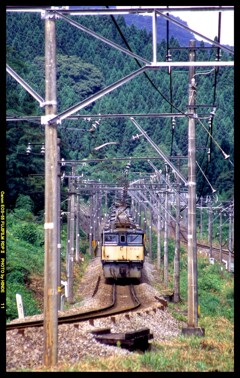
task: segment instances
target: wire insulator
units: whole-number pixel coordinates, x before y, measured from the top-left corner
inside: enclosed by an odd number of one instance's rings
[[[29,155],[31,153],[32,147],[31,149],[31,145],[29,142],[26,150],[26,153]]]

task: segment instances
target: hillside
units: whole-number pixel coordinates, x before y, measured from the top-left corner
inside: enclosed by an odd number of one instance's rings
[[[136,18],[136,15],[128,14],[130,15],[123,15],[125,21],[128,26],[134,25],[138,29],[145,29],[147,33],[152,33],[152,18],[147,16],[139,15]],[[188,46],[189,40],[194,38],[193,34],[182,28],[172,23],[169,23],[169,40],[172,37],[178,40],[180,46]],[[158,21],[157,39],[159,43],[164,39],[166,39],[166,20],[160,17],[159,16]],[[87,9],[90,7],[82,6],[71,6],[68,8],[73,10],[80,9]],[[182,20],[178,17],[170,16],[175,20],[182,23],[184,25],[188,26],[186,22]],[[103,6],[97,7],[102,9],[106,8],[113,9],[117,7],[113,6],[105,7]],[[197,46],[199,43],[197,41]],[[119,16],[114,16],[117,17]]]
[[[105,215],[116,198],[116,191],[111,188],[147,177],[155,197],[148,210],[139,206],[149,201],[138,200],[134,205],[141,222],[146,221],[146,235],[147,247],[152,248],[152,264],[159,278],[154,283],[154,289],[161,291],[163,287],[163,277],[167,257],[168,281],[165,287],[173,291],[175,240],[169,236],[166,244],[166,236],[171,224],[164,221],[165,215],[154,212],[153,207],[161,204],[158,177],[147,159],[154,156],[154,165],[165,174],[167,170],[165,162],[132,122],[129,113],[134,117],[154,143],[175,164],[180,155],[179,170],[188,179],[188,138],[189,119],[186,115],[189,111],[189,67],[161,68],[151,67],[130,80],[80,109],[73,117],[64,119],[57,126],[57,135],[60,140],[60,181],[61,193],[57,223],[45,223],[45,157],[43,153],[45,141],[45,126],[41,124],[41,116],[45,115],[45,109],[8,73],[6,79],[6,185],[7,209],[6,310],[7,322],[17,318],[16,293],[22,294],[25,317],[39,314],[43,312],[44,264],[46,229],[60,225],[61,235],[60,273],[62,281],[67,279],[68,250],[70,239],[79,244],[80,263],[74,260],[74,293],[77,304],[85,299],[79,288],[89,261],[93,259],[91,248],[99,238],[96,229],[96,221]],[[60,18],[56,19],[56,34],[57,110],[58,114],[110,88],[123,79],[136,73],[147,61],[152,62],[152,39],[147,18],[143,16],[128,16],[71,16],[69,21]],[[186,338],[180,335],[172,341],[155,342],[150,353],[132,355],[128,358],[107,358],[103,355],[98,358],[94,354],[80,360],[74,349],[68,350],[77,358],[55,367],[59,371],[182,371],[234,371],[234,276],[217,261],[210,265],[210,260],[199,253],[197,265],[199,325],[205,328],[206,337]],[[195,112],[196,140],[196,160],[201,168],[196,170],[196,203],[203,197],[205,207],[197,208],[197,237],[205,243],[212,225],[211,241],[224,247],[230,245],[232,220],[230,210],[234,204],[234,67],[203,67],[196,67],[195,80],[196,108]],[[41,97],[45,99],[45,22],[40,13],[6,13],[6,40],[7,64],[21,76]],[[188,303],[188,258],[186,247],[180,246],[180,286],[181,302],[169,304],[169,310],[175,319],[186,322]],[[190,35],[172,27],[169,40],[173,61],[189,62],[189,50],[181,48],[189,44]],[[160,24],[157,51],[157,61],[165,61],[168,52],[165,23]],[[25,344],[23,340],[30,340],[26,331],[25,335],[18,333],[17,337],[22,353],[30,359],[23,348],[32,346],[32,353],[41,354],[41,338],[35,333],[37,343]],[[196,61],[216,61],[216,49],[205,49],[206,45],[200,42],[201,49],[196,50]],[[19,356],[15,346],[14,334],[12,333],[8,357],[15,369],[20,370],[16,359],[12,361],[12,349]],[[178,206],[167,194],[170,206],[168,210],[175,218]],[[164,236],[157,236],[156,226],[161,216]],[[212,198],[217,204],[217,214],[209,218]],[[172,187],[176,188],[176,171],[169,170]],[[233,61],[233,56],[222,50],[222,61]],[[226,203],[230,214],[224,213],[220,224],[219,213]],[[110,186],[102,192],[99,200],[97,189],[101,184]],[[186,222],[186,204],[183,200],[181,217]],[[81,160],[74,171],[72,163],[61,160]],[[77,177],[72,187],[69,178],[72,174]],[[135,57],[125,54],[124,49],[133,51]],[[161,267],[157,270],[158,256],[162,258]],[[70,238],[70,226],[77,220]],[[103,37],[111,42],[107,44],[102,42]],[[80,349],[85,347],[78,338]],[[72,326],[76,336],[79,329]],[[65,310],[72,305],[65,302]],[[79,28],[71,24],[74,19]],[[39,365],[38,371],[47,369]],[[117,50],[111,44],[122,47]],[[200,215],[202,234],[200,238]],[[212,187],[217,190],[213,196]],[[151,242],[148,232],[151,228]],[[72,195],[74,187],[77,195]],[[165,186],[162,193],[168,192]]]
[[[144,353],[128,353],[123,360],[124,349],[98,345],[92,341],[89,335],[89,328],[117,328],[122,332],[123,324],[128,332],[134,324],[134,314],[128,317],[122,316],[123,320],[115,324],[109,319],[95,321],[93,326],[88,322],[82,323],[78,330],[72,325],[59,325],[59,365],[51,367],[51,371],[127,371],[179,371],[209,372],[214,371],[234,371],[234,276],[223,270],[221,265],[217,261],[213,266],[206,257],[199,256],[198,267],[198,285],[200,312],[199,326],[205,328],[205,337],[187,337],[181,336],[181,327],[187,320],[187,255],[185,250],[181,247],[181,301],[177,303],[169,303],[165,311],[159,310],[160,314],[148,310],[145,315],[139,316],[135,313],[138,323],[137,328],[148,327],[154,332],[154,337],[151,350]],[[7,232],[8,250],[7,273],[7,322],[17,318],[16,293],[22,294],[23,303],[26,320],[41,318],[43,311],[43,288],[44,284],[43,267],[43,259],[44,255],[42,243],[43,238],[42,221],[34,216],[30,211],[32,203],[27,196],[19,199],[18,207],[7,215],[8,227]],[[13,330],[7,338],[7,371],[45,371],[49,369],[42,365],[42,352],[43,336],[41,328],[30,329],[23,335]],[[74,312],[80,307],[85,305],[88,300],[92,303],[92,293],[98,276],[96,269],[96,259],[92,259],[86,250],[84,254],[84,263],[74,263],[74,291],[75,305],[69,305],[65,300],[64,315]],[[161,293],[164,287],[161,278],[162,270],[156,270],[156,258],[153,263],[146,261],[146,268],[151,279],[153,287],[149,287],[149,294]],[[173,276],[173,266],[174,244],[171,240],[169,247],[169,283],[172,288]],[[62,279],[65,279],[65,255],[66,235],[64,226],[62,262]],[[154,256],[156,256],[156,237],[154,234],[153,243]],[[102,265],[97,262],[100,274]],[[26,355],[26,348],[32,349]],[[148,286],[143,282],[144,287]]]
[[[188,70],[183,68],[172,69],[171,76],[167,69],[146,71],[79,112],[87,117],[78,121],[65,120],[59,128],[59,138],[61,138],[61,158],[72,159],[105,158],[128,156],[157,156],[149,144],[142,138],[133,138],[137,133],[135,126],[126,118],[102,119],[97,128],[93,128],[94,121],[90,119],[91,114],[110,114],[125,113],[142,114],[176,112],[186,113],[188,100]],[[139,69],[142,64],[62,20],[57,20],[57,78],[58,112],[65,110]],[[197,125],[197,160],[208,179],[222,199],[233,199],[233,193],[233,159],[234,116],[233,111],[233,68],[222,67],[217,70],[206,70],[197,76],[197,101],[199,114],[206,115]],[[43,160],[36,148],[32,157],[26,155],[26,145],[37,140],[40,144],[44,142],[44,128],[34,123],[7,122],[7,190],[9,207],[13,208],[19,193],[30,194],[36,206],[36,211],[43,210],[43,180],[40,175],[43,174]],[[19,14],[7,13],[7,63],[44,98],[44,22],[38,14]],[[117,17],[117,24],[107,16],[96,17],[92,16],[82,17],[77,16],[73,19],[80,24],[127,49],[125,39],[134,53],[151,61],[152,57],[152,36],[146,29],[140,29],[134,25],[128,26],[124,17]],[[153,140],[166,155],[187,155],[187,120],[178,118],[174,128],[174,120],[170,118],[152,118],[139,120],[139,122]],[[8,75],[7,80],[7,114],[12,116],[31,115],[44,115],[44,110],[38,106],[35,100]],[[81,168],[78,173],[92,179],[100,179],[119,180],[124,169],[124,162],[112,162],[108,164],[104,163],[92,164]],[[189,59],[187,51],[178,48],[181,42],[173,36],[169,44],[175,49],[171,59],[178,61],[185,61]],[[130,179],[136,179],[135,173],[140,171],[150,173],[152,169],[147,162],[136,161],[131,164]],[[210,194],[211,190],[199,169],[197,175],[197,186],[198,196]],[[215,51],[199,50],[196,55],[198,60],[215,60]],[[166,52],[166,40],[158,40],[158,60],[165,60]],[[93,149],[104,143],[113,141],[119,143],[98,151]],[[213,107],[217,109],[211,124],[208,122]],[[231,60],[231,56],[222,51],[222,59]],[[222,151],[231,157],[225,161]],[[156,166],[162,170],[163,164],[159,161]],[[186,167],[183,162],[182,170],[186,173]]]

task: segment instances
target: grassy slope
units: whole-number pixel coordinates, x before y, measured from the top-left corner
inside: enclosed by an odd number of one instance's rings
[[[198,290],[201,313],[198,326],[205,328],[205,337],[188,337],[180,336],[174,340],[157,343],[153,342],[152,350],[143,354],[134,354],[130,357],[125,358],[115,357],[107,359],[102,358],[85,359],[74,365],[60,365],[54,368],[48,369],[48,371],[111,371],[131,372],[136,371],[140,372],[187,371],[199,372],[216,371],[234,371],[234,320],[233,275],[221,270],[220,264],[210,265],[207,259],[198,258]],[[21,220],[12,214],[8,216],[7,243],[7,318],[17,317],[15,294],[20,293],[23,297],[25,315],[31,315],[41,312],[41,308],[34,294],[29,288],[32,281],[43,281],[44,252],[41,244],[43,235],[42,224],[36,224],[32,227],[33,221],[32,216],[28,216],[29,220]],[[181,297],[182,301],[178,304],[169,304],[169,308],[174,316],[186,321],[185,315],[187,308],[187,254],[183,252],[181,258]],[[75,279],[75,286],[82,275],[78,268]],[[169,276],[172,283],[172,262],[169,267]],[[41,371],[47,371],[44,367]]]

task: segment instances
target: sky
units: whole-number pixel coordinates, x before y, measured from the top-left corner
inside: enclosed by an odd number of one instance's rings
[[[209,38],[213,40],[218,34],[218,12],[194,11],[183,12],[177,11],[179,12],[172,12],[173,15],[179,17],[183,20],[187,22],[189,28],[193,29]],[[234,11],[222,11],[221,14],[221,28],[220,43],[227,45],[234,46]],[[200,36],[195,35],[195,39],[201,40],[204,38],[198,37]]]
[[[189,28],[193,29],[209,38],[213,40],[218,34],[218,11],[186,11],[182,12],[180,11],[168,13],[171,15],[176,16],[187,22]],[[234,46],[234,11],[221,11],[221,28],[220,43],[227,45]],[[195,38],[199,40],[203,40],[203,38],[196,35],[195,34]],[[120,6],[116,8],[125,8],[124,6]]]

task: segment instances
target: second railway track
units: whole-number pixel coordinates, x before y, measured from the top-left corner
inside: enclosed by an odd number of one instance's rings
[[[187,244],[187,229],[185,228],[181,228],[180,233],[180,239],[182,243]],[[215,259],[220,261],[220,248],[218,247],[212,246],[212,257],[216,258]],[[197,242],[197,248],[201,248],[208,253],[209,253],[210,247],[209,245]],[[225,249],[222,248],[222,258],[228,259],[229,257],[229,250]],[[175,227],[173,223],[171,221],[171,224],[170,224],[174,234],[175,236]],[[233,261],[234,261],[234,253],[232,252],[230,252],[230,256]]]

